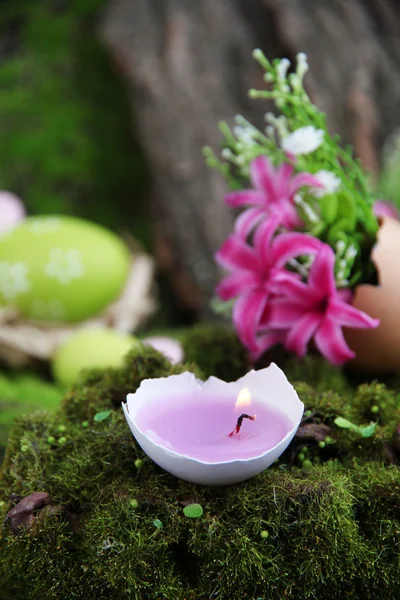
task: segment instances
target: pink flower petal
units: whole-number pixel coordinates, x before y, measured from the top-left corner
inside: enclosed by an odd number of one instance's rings
[[[279,196],[284,197],[290,195],[288,189],[289,191],[289,186],[291,177],[293,172],[293,165],[289,163],[283,163],[277,171],[276,180],[277,178],[277,192]]]
[[[288,334],[286,344],[287,349],[294,352],[299,356],[303,356],[306,354],[307,348],[309,342],[321,323],[321,315],[317,313],[312,312],[303,316],[292,328]]]
[[[325,356],[333,365],[341,365],[350,359],[354,358],[355,354],[348,346],[344,338],[341,327],[329,319],[327,317],[319,328],[314,338],[316,346],[323,356]]]
[[[273,199],[276,194],[274,183],[274,178],[275,172],[272,163],[264,156],[259,156],[252,161],[250,165],[250,177],[252,184],[257,190],[262,191],[267,194],[267,199]]]
[[[286,298],[276,298],[270,302],[267,320],[268,323],[271,328],[288,328],[293,326],[305,313],[305,306]]]
[[[252,352],[252,356],[253,360],[257,360],[268,350],[274,346],[280,343],[284,343],[285,333],[282,331],[271,331],[258,337],[257,344],[257,350]]]
[[[288,296],[290,300],[300,303],[304,306],[307,306],[311,303],[317,302],[320,298],[319,294],[317,293],[306,284],[299,280],[295,275],[283,270],[275,269],[271,274],[268,286],[270,291],[276,294]]]
[[[283,234],[276,238],[271,249],[269,260],[271,263],[277,266],[283,266],[289,259],[304,255],[315,254],[320,251],[322,245],[321,241],[314,237],[307,234],[292,232],[294,233],[289,233]]]
[[[337,300],[333,300],[329,303],[328,312],[329,318],[335,323],[342,326],[357,328],[374,328],[378,326],[380,322],[376,319],[346,303]]]
[[[272,203],[269,206],[270,213],[280,217],[280,223],[284,226],[289,229],[300,227],[303,223],[297,211],[296,207],[292,201],[287,198],[281,198],[279,202]]]
[[[251,206],[265,206],[265,195],[262,191],[254,190],[241,190],[239,191],[234,191],[227,194],[224,198],[225,203],[232,207]]]
[[[334,275],[335,255],[331,247],[326,244],[322,244],[311,267],[309,275],[309,285],[319,290],[328,297],[336,294],[336,285]]]
[[[266,215],[265,209],[254,208],[250,208],[245,211],[236,219],[234,227],[235,232],[241,237],[245,239],[253,230],[256,226]]]
[[[341,289],[337,290],[337,298],[343,302],[350,303],[353,297],[353,293],[348,289]]]
[[[216,289],[216,294],[223,300],[230,300],[241,294],[247,294],[255,287],[259,284],[259,278],[253,273],[240,271],[228,276],[222,280]]]
[[[294,177],[290,183],[288,191],[289,195],[292,195],[296,193],[298,189],[302,187],[307,186],[318,188],[323,188],[324,186],[319,179],[311,174],[305,172],[301,172]]]
[[[281,222],[279,216],[274,214],[261,223],[256,232],[254,238],[254,242],[255,250],[260,259],[261,263],[268,267],[271,263],[270,256],[273,236]]]
[[[254,250],[247,245],[238,235],[232,234],[227,239],[220,249],[216,254],[215,258],[220,265],[228,270],[244,270],[253,271],[260,270],[261,267],[259,259]]]
[[[266,305],[268,298],[268,293],[259,291],[240,297],[236,302],[233,309],[233,321],[239,337],[244,345],[251,351],[257,351],[257,341],[256,336],[259,322]]]

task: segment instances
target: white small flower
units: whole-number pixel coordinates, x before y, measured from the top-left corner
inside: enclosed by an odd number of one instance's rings
[[[83,277],[85,270],[82,261],[80,251],[76,249],[70,249],[66,250],[59,248],[54,248],[50,250],[50,261],[45,266],[44,271],[47,276],[57,279],[60,284],[67,285],[74,279]]]
[[[11,301],[15,299],[15,297],[28,291],[31,286],[27,277],[28,267],[27,265],[21,262],[12,263],[5,261],[0,261],[0,293],[2,294],[6,301]]]
[[[339,240],[336,245],[336,249],[338,254],[341,255],[345,250],[346,246],[344,241],[343,240]]]
[[[269,112],[265,114],[265,118],[266,122],[275,128],[280,138],[283,139],[288,136],[288,128],[287,118],[283,115],[277,117],[272,113]]]
[[[313,210],[303,199],[299,194],[295,194],[294,199],[295,204],[297,205],[303,210],[310,222],[315,223],[319,222],[319,218],[318,216]]]
[[[320,129],[317,129],[313,126],[307,126],[298,129],[283,139],[282,144],[283,151],[296,155],[307,154],[312,152],[322,145],[324,135],[324,131]]]
[[[276,70],[278,80],[282,82],[286,79],[287,72],[289,68],[291,63],[290,62],[287,58],[283,58],[278,64]]]
[[[323,197],[325,195],[335,193],[339,189],[341,185],[341,179],[331,172],[326,170],[321,170],[313,174],[320,182],[325,188],[311,188],[310,190],[313,195],[319,198]]]
[[[358,253],[357,248],[353,245],[349,245],[348,249],[346,250],[345,257],[348,260],[352,260],[356,257]]]
[[[250,129],[243,126],[238,125],[233,128],[233,132],[239,142],[246,146],[250,146],[255,144],[255,142],[253,138],[253,133]]]
[[[298,53],[296,58],[297,60],[297,64],[296,73],[301,84],[304,76],[308,70],[308,66],[307,57],[305,53],[301,52],[302,53]]]
[[[265,128],[265,132],[268,138],[275,140],[275,128],[271,125],[270,125]]]
[[[227,160],[232,160],[235,158],[232,152],[229,148],[223,148],[221,151],[221,157]]]

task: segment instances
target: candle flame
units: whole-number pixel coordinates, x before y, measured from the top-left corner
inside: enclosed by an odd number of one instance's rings
[[[251,398],[251,394],[248,388],[246,387],[239,392],[236,403],[235,404],[235,408],[242,408],[246,406],[250,406],[252,401]]]

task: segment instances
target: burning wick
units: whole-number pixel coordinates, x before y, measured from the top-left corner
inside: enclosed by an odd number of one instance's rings
[[[253,415],[251,416],[247,414],[244,413],[238,418],[237,423],[234,429],[229,435],[231,438],[234,434],[238,434],[240,431],[241,426],[244,418],[248,419],[252,421],[256,420],[256,415]]]

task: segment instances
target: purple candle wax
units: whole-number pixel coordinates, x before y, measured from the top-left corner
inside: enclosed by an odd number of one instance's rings
[[[142,407],[137,413],[137,426],[150,439],[162,446],[183,455],[208,463],[215,463],[240,459],[247,459],[261,455],[278,444],[293,428],[293,422],[278,409],[252,399],[251,406],[235,407],[235,398],[221,397],[207,397],[199,393],[189,398],[185,396],[166,398],[151,410],[151,406]],[[235,428],[238,418],[243,413],[257,416],[255,421],[244,419],[239,433],[229,435]]]

